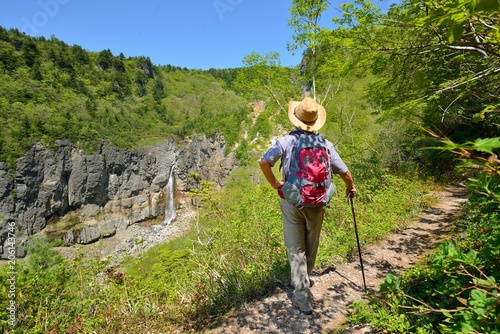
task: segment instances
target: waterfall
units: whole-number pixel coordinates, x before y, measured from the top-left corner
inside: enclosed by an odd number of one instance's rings
[[[173,171],[175,166],[172,166],[171,170],[170,170],[168,182],[165,188],[166,198],[165,213],[165,217],[163,225],[165,226],[170,224],[176,217],[175,205],[174,200],[174,175]]]

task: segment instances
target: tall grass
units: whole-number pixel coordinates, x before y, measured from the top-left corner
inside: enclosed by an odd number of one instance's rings
[[[129,259],[118,268],[96,259],[86,260],[79,258],[70,263],[63,259],[46,245],[40,244],[31,257],[38,261],[17,264],[19,275],[17,284],[18,320],[13,332],[42,332],[54,330],[71,333],[97,331],[101,333],[123,331],[137,332],[199,329],[217,325],[220,316],[254,298],[262,297],[289,283],[289,269],[282,234],[282,226],[278,194],[263,180],[259,169],[241,168],[230,177],[228,185],[219,191],[209,183],[195,195],[200,197],[201,206],[190,233],[182,238],[154,247],[136,259]],[[358,182],[359,197],[355,199],[360,237],[363,244],[371,243],[389,232],[400,228],[418,211],[429,204],[429,186],[417,180],[407,181],[394,176],[384,176],[376,179]],[[339,191],[327,210],[317,263],[320,269],[340,262],[356,249],[350,208],[345,198],[342,182],[336,179]],[[0,327],[5,333],[12,329],[5,323],[6,289],[1,289]],[[7,278],[7,268],[0,272],[2,281]]]

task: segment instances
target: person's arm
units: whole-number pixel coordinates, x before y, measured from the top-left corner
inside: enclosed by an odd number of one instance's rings
[[[266,179],[269,183],[274,189],[278,189],[283,186],[284,182],[282,180],[278,180],[275,176],[272,170],[272,168],[269,162],[264,159],[260,159],[259,164],[262,171]]]
[[[352,197],[356,196],[357,193],[352,176],[349,170],[347,172],[343,174],[339,174],[339,175],[344,182],[346,186],[346,193],[349,197],[350,194]]]

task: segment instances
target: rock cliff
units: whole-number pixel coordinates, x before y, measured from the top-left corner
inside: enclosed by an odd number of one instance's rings
[[[237,166],[232,154],[225,155],[226,144],[221,134],[209,137],[201,136],[178,143],[171,140],[166,140],[152,146],[135,150],[119,150],[103,143],[97,152],[86,155],[82,150],[63,140],[58,141],[55,149],[49,149],[39,145],[33,146],[24,156],[17,160],[15,170],[9,170],[5,163],[0,162],[0,218],[2,222],[0,233],[0,253],[3,259],[7,257],[5,244],[9,237],[9,227],[15,222],[17,229],[14,236],[16,240],[18,256],[24,256],[27,237],[43,231],[50,237],[61,239],[64,245],[91,243],[101,238],[114,235],[116,231],[125,229],[132,224],[148,220],[163,219],[165,212],[167,182],[172,168],[175,176],[176,193],[181,194],[198,185],[198,180],[190,175],[196,175],[201,179],[215,181],[222,185],[226,176]]]

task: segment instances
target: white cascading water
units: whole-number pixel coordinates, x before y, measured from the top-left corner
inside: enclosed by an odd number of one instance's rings
[[[174,167],[173,165],[170,171],[168,182],[165,188],[166,195],[165,216],[164,222],[163,225],[169,225],[176,217],[175,205],[174,200],[174,176],[173,169],[174,171]]]

